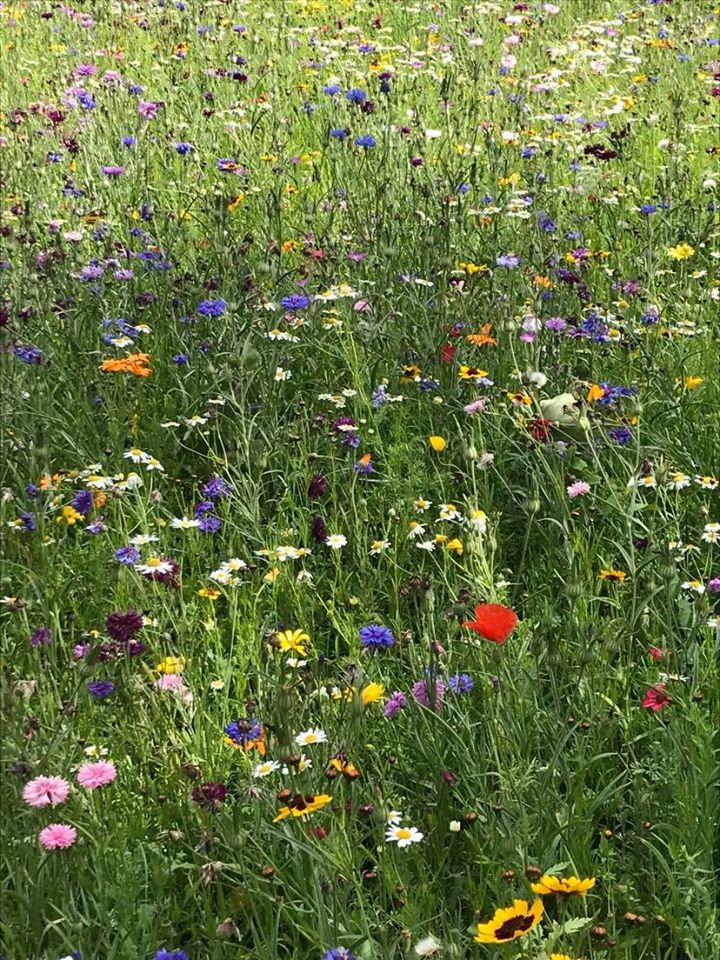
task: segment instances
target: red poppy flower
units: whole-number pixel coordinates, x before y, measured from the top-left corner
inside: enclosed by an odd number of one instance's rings
[[[517,616],[513,610],[501,604],[480,604],[475,607],[475,619],[471,621],[465,621],[463,625],[473,630],[488,640],[499,644],[503,644],[516,627],[518,620]]]
[[[660,683],[648,689],[642,702],[642,706],[655,712],[657,712],[672,702],[672,699],[666,691],[666,684]]]

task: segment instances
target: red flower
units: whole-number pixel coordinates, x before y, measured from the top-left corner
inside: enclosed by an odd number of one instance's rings
[[[517,616],[513,610],[501,604],[480,604],[475,607],[475,619],[471,621],[465,621],[463,625],[478,633],[485,639],[499,644],[503,644],[516,627],[518,620]]]
[[[450,364],[453,362],[456,351],[456,347],[448,342],[441,347],[441,359],[443,363]]]
[[[656,712],[660,711],[664,707],[668,705],[672,702],[672,698],[665,691],[666,687],[666,683],[660,683],[648,689],[642,702],[642,706]]]

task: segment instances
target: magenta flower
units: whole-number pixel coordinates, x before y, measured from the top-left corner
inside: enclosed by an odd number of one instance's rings
[[[672,702],[672,699],[666,691],[666,683],[660,683],[648,689],[642,702],[642,706],[655,712],[659,711]]]
[[[65,824],[54,823],[41,830],[38,836],[40,842],[44,849],[48,850],[63,849],[68,848],[74,844],[77,838],[77,832],[75,828],[69,825]]]
[[[89,762],[84,764],[78,769],[77,776],[78,783],[86,789],[95,789],[112,783],[117,778],[117,771],[115,765],[110,761],[99,760],[101,761]]]
[[[432,687],[430,682],[422,680],[416,682],[412,688],[412,693],[415,700],[426,708],[431,708]],[[434,683],[434,711],[440,714],[442,707],[442,703],[445,690],[445,685],[442,680],[436,679]]]
[[[387,700],[383,711],[385,716],[390,719],[394,718],[399,712],[407,706],[407,699],[404,693],[400,691],[395,691]]]
[[[151,101],[147,101],[141,100],[138,104],[138,114],[145,119],[152,119],[156,117],[160,106],[158,103]]]
[[[48,777],[42,776],[34,779],[25,784],[23,791],[23,798],[28,805],[35,807],[44,807],[50,805],[54,806],[65,802],[70,789],[70,784],[64,778],[56,776]]]

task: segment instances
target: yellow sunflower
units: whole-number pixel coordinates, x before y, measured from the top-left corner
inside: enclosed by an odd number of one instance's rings
[[[523,900],[514,900],[512,907],[497,909],[492,919],[488,922],[477,926],[477,934],[474,940],[479,943],[503,943],[512,941],[528,933],[540,923],[544,912],[542,900],[536,899],[532,905]]]
[[[542,895],[549,895],[553,894],[583,896],[594,886],[596,882],[594,878],[587,878],[581,879],[577,877],[573,876],[566,878],[557,877],[549,875],[543,875],[538,883],[532,883],[531,888],[534,893]]]

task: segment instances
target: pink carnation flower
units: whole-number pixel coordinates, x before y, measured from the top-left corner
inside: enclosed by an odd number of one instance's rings
[[[50,805],[54,806],[65,802],[69,793],[70,785],[64,778],[55,776],[50,777],[41,776],[29,781],[23,789],[23,798],[28,805],[35,807],[44,807]]]
[[[110,761],[102,760],[83,764],[78,770],[77,775],[77,779],[80,785],[87,789],[95,789],[112,783],[117,778],[117,771],[115,765]]]
[[[44,849],[48,850],[63,849],[67,848],[73,845],[77,838],[77,832],[75,828],[66,824],[55,823],[49,825],[39,833],[39,840]]]

